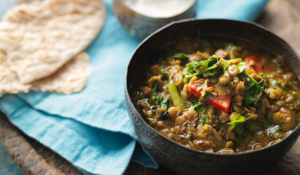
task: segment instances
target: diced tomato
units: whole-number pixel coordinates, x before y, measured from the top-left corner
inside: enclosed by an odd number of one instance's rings
[[[257,73],[261,73],[261,72],[265,73],[269,73],[270,71],[269,67],[265,64],[262,64],[261,62],[261,58],[253,56],[245,58],[244,63],[245,61],[246,66],[247,66],[254,69],[256,72]]]
[[[213,106],[215,108],[220,111],[223,111],[227,113],[229,112],[231,100],[231,95],[227,95],[227,96],[210,97],[207,97],[207,101],[210,102]]]
[[[198,89],[200,88],[197,88],[201,86],[201,84],[198,84],[193,82],[189,84],[189,91],[198,98],[202,97],[201,96],[201,94],[199,90]]]

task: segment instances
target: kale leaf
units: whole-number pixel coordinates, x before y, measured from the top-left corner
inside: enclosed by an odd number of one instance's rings
[[[204,116],[199,120],[201,121],[198,121],[204,125],[206,124],[206,118]]]
[[[192,103],[191,109],[195,110],[198,114],[208,113],[206,112],[208,111],[207,107],[200,102],[196,103]]]
[[[244,101],[246,106],[251,105],[249,104],[259,105],[261,104],[264,98],[265,94],[265,90],[267,86],[268,85],[264,82],[263,82],[260,84],[254,79],[245,71],[237,75],[242,82],[244,78],[249,80],[249,83],[248,81],[244,81],[247,82],[247,83],[245,91]]]
[[[208,59],[203,61],[197,62],[197,61],[190,63],[186,65],[187,69],[187,72],[184,74],[185,78],[185,83],[188,83],[191,78],[195,76],[205,75],[204,74],[215,77],[219,77],[222,72],[222,64],[219,62],[223,60],[218,61],[218,57],[214,55]]]
[[[206,124],[206,118],[204,116],[200,117],[201,115],[199,114],[203,114],[208,112],[208,111],[207,107],[200,102],[194,103],[192,102],[191,110],[192,109],[194,109],[199,115],[200,120],[198,121],[204,125]]]
[[[207,76],[212,77],[219,77],[223,72],[222,68],[220,67],[218,67],[216,68],[211,71],[204,72],[203,75],[205,75],[207,78]]]

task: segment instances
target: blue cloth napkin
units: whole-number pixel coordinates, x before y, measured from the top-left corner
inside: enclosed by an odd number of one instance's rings
[[[116,18],[113,13],[112,4],[111,0],[105,0],[105,4],[107,8],[106,19],[102,31],[86,51],[91,56],[91,60],[93,67],[90,79],[85,89],[80,93],[69,95],[62,95],[54,93],[35,92],[31,92],[27,94],[7,95],[0,98],[0,109],[8,116],[9,120],[26,134],[48,147],[69,161],[85,173],[100,174],[122,174],[126,169],[130,160],[135,161],[147,167],[157,168],[158,164],[144,151],[140,144],[136,141],[137,137],[132,126],[126,110],[124,98],[125,70],[129,60],[135,49],[141,41],[129,35]],[[268,0],[233,0],[229,1],[219,0],[198,0],[198,18],[226,18],[253,21],[263,9]]]

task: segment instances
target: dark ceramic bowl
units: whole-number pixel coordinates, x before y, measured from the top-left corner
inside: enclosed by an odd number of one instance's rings
[[[281,159],[294,144],[300,133],[300,126],[298,125],[294,131],[287,137],[278,143],[268,147],[250,152],[230,154],[208,153],[185,147],[174,141],[164,136],[149,126],[143,119],[134,106],[129,96],[128,91],[132,86],[133,82],[140,81],[136,75],[142,64],[146,62],[148,58],[147,56],[161,48],[167,41],[173,41],[178,37],[188,36],[195,37],[198,29],[200,29],[201,35],[205,37],[223,37],[241,40],[252,43],[272,52],[280,55],[285,58],[292,70],[300,77],[300,61],[299,57],[296,53],[285,41],[266,29],[254,23],[248,22],[219,19],[190,19],[171,23],[153,33],[140,44],[134,53],[127,67],[125,94],[127,108],[135,130],[140,142],[151,155],[159,162],[168,168],[179,174],[218,174],[222,175],[231,174],[261,174]]]

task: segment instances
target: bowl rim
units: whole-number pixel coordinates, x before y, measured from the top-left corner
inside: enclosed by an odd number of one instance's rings
[[[203,18],[199,19],[195,18],[190,18],[192,19],[186,19],[175,21],[172,22],[158,29],[143,40],[137,47],[134,51],[127,65],[125,77],[125,98],[129,98],[128,103],[129,101],[134,111],[142,121],[145,126],[149,129],[155,132],[160,136],[170,142],[182,148],[195,153],[199,154],[204,154],[212,156],[219,156],[223,157],[238,156],[248,155],[249,154],[262,152],[273,147],[275,147],[287,139],[292,135],[297,134],[299,138],[299,134],[295,133],[300,130],[300,121],[298,124],[292,132],[292,133],[287,136],[280,141],[280,142],[263,148],[258,150],[253,150],[245,152],[241,152],[228,154],[224,154],[215,152],[211,153],[184,146],[160,133],[149,125],[143,118],[137,110],[133,104],[133,103],[128,92],[128,85],[127,87],[128,82],[127,80],[129,67],[132,60],[135,54],[140,47],[152,37],[163,30],[164,30],[174,25],[175,25],[186,22],[201,21],[216,21],[220,20],[224,21],[228,21],[247,24],[252,25],[261,29],[264,30],[278,39],[285,44],[291,49],[298,59],[299,61],[300,59],[300,58],[298,54],[286,41],[263,26],[254,22],[249,21],[235,20],[231,19],[215,18]],[[300,81],[298,77],[297,75],[298,80]]]

